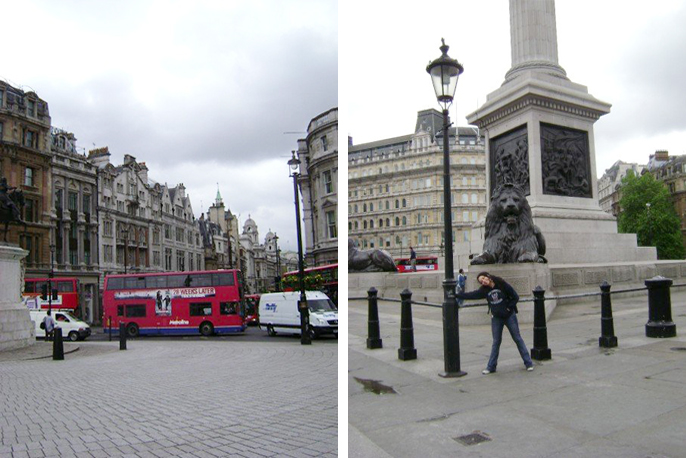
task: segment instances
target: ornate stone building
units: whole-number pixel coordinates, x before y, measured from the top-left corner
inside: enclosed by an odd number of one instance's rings
[[[442,115],[435,109],[419,111],[414,134],[358,145],[348,145],[348,236],[356,240],[361,249],[380,248],[387,250],[395,257],[409,257],[409,246],[413,246],[419,255],[443,255],[445,244],[444,236],[443,189],[443,156],[442,135],[435,135],[442,127]],[[484,216],[487,208],[484,139],[474,127],[450,128],[450,143],[453,239],[455,243],[469,241],[472,225]]]
[[[203,239],[203,244],[205,256],[205,263],[206,269],[241,269],[238,229],[238,222],[237,218],[230,210],[226,210],[219,190],[218,189],[215,203],[209,208],[206,219],[203,214],[199,222],[200,233]]]
[[[303,232],[304,247],[307,263],[310,267],[336,263],[338,251],[337,223],[338,219],[337,202],[338,160],[338,108],[333,108],[312,119],[308,126],[306,139],[298,140],[298,155],[301,162],[299,184],[301,194],[304,225]]]
[[[47,102],[43,100],[33,91],[26,92],[0,80],[0,176],[7,178],[9,186],[15,187],[23,192],[26,201],[22,217],[27,224],[26,228],[11,225],[7,240],[18,245],[30,252],[26,258],[26,275],[32,277],[44,277],[50,271],[51,257],[51,214],[52,202],[51,155],[50,148],[51,138],[50,131],[51,121]]]
[[[682,241],[686,247],[686,154],[679,156],[674,156],[655,166],[651,171],[657,180],[663,181],[667,187],[670,193],[672,203],[681,223]]]
[[[91,322],[102,314],[99,296],[98,226],[97,207],[97,176],[96,167],[88,161],[85,156],[77,153],[75,136],[71,133],[53,127],[51,131],[52,175],[52,193],[51,218],[53,230],[52,242],[55,246],[54,266],[55,276],[74,277],[79,280],[79,313],[86,321]]]
[[[640,176],[646,167],[635,163],[626,163],[620,160],[611,166],[598,181],[598,190],[599,202],[602,210],[616,217],[619,213],[619,194],[618,190],[621,185],[621,181],[630,169],[636,176]]]
[[[194,217],[190,201],[182,183],[171,189],[148,178],[148,166],[143,162],[138,163],[133,156],[125,155],[123,164],[117,167],[110,163],[108,147],[89,151],[89,160],[97,167],[99,183],[98,206],[100,221],[99,239],[100,247],[100,264],[103,275],[114,273],[203,270],[204,266],[204,254],[198,223]]]
[[[262,245],[259,240],[259,233],[257,225],[250,215],[243,225],[243,231],[240,237],[240,245],[243,275],[245,279],[247,288],[250,293],[262,293],[276,290],[277,286],[277,273],[280,269],[284,272],[281,262],[278,246],[278,237],[270,231],[267,234]]]

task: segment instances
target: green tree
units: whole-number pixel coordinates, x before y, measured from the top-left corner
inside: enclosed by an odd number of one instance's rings
[[[618,229],[620,233],[637,233],[638,246],[656,246],[658,259],[683,259],[685,254],[680,228],[680,220],[671,202],[669,192],[664,183],[657,181],[649,172],[637,178],[630,170],[622,181],[621,190],[622,196],[620,202],[621,212],[618,218]]]

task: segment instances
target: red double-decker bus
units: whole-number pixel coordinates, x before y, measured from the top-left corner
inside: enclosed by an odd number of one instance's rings
[[[322,266],[308,268],[304,269],[304,274],[305,288],[309,290],[317,289],[323,291],[337,306],[338,282],[338,264],[331,264]],[[299,289],[299,270],[284,273],[282,279],[284,291],[295,291]]]
[[[23,301],[28,308],[34,310],[43,309],[47,309],[51,306],[54,309],[60,309],[74,311],[78,308],[79,303],[78,296],[78,280],[75,278],[26,278],[24,286]],[[52,294],[48,285],[49,279],[53,290],[57,290],[57,297],[42,299],[41,296],[45,287],[48,295]]]
[[[184,335],[201,334],[205,336],[243,332],[246,327],[242,276],[240,270],[180,272],[147,274],[111,275],[105,278],[103,302],[105,332],[118,333],[120,322],[125,323],[125,329],[128,337],[136,337],[140,335]]]
[[[438,270],[438,258],[435,256],[429,256],[419,257],[419,255],[416,259],[416,271],[434,271]],[[396,258],[395,260],[398,272],[412,272],[414,271],[412,267],[410,258]]]

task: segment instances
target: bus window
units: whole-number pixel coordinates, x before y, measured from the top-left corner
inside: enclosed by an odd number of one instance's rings
[[[170,288],[182,288],[186,287],[185,285],[186,279],[189,275],[172,275],[167,277],[168,281],[168,283],[167,287]]]
[[[151,276],[146,278],[146,288],[151,289],[167,289],[167,276]]]
[[[36,292],[35,287],[36,282],[25,282],[25,287],[24,292],[27,293],[32,293]]]
[[[238,306],[239,304],[235,302],[221,302],[220,305],[220,314],[225,315],[234,315],[238,314]]]
[[[118,305],[117,308],[117,316],[124,316],[124,305]]]
[[[130,278],[125,278],[124,287],[124,289],[144,289],[145,287],[145,277],[128,277]]]
[[[126,317],[145,317],[146,315],[146,309],[145,305],[140,305],[136,304],[138,305],[126,305]]]
[[[191,282],[190,286],[195,287],[207,287],[212,286],[212,274],[195,274],[191,276]]]
[[[112,278],[108,279],[108,290],[117,290],[124,289],[124,278]]]
[[[234,286],[234,277],[233,273],[220,273],[216,274],[213,274],[213,286]]]
[[[56,287],[57,285],[58,292],[74,292],[73,282],[69,281],[61,281],[57,283]]]
[[[211,303],[207,302],[202,303],[190,303],[189,308],[190,316],[211,316],[212,312]]]

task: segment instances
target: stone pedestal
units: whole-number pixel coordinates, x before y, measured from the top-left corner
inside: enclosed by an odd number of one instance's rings
[[[656,259],[656,250],[638,248],[635,235],[617,234],[616,219],[599,207],[593,125],[600,117],[610,112],[611,105],[593,97],[585,86],[570,81],[558,63],[554,0],[510,0],[512,66],[502,86],[488,95],[486,103],[467,117],[470,124],[476,125],[485,132],[487,151],[487,190],[490,197],[499,186],[508,183],[518,184],[525,190],[535,224],[541,229],[548,245],[547,260],[555,264],[596,263],[635,261],[652,261]],[[483,226],[476,226],[471,240],[483,239]]]
[[[0,243],[0,351],[15,349],[35,344],[35,329],[30,317],[29,310],[23,303],[21,295],[21,285],[23,281],[23,274],[20,261],[29,253],[17,246]]]

